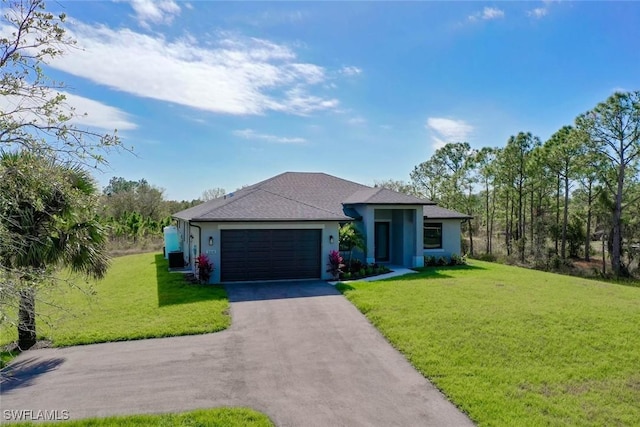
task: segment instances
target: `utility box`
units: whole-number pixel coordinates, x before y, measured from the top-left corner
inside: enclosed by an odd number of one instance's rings
[[[184,266],[184,261],[183,252],[181,251],[173,251],[168,253],[169,267],[170,268],[183,268]]]

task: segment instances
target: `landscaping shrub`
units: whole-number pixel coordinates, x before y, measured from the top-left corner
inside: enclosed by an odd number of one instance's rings
[[[491,253],[483,253],[475,257],[477,259],[482,261],[491,262],[496,262],[497,260],[497,256]]]

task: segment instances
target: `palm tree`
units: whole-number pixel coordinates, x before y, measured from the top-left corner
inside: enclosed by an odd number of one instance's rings
[[[57,162],[31,153],[22,151],[15,153],[0,152],[0,217],[5,224],[1,231],[4,235],[0,239],[0,263],[5,279],[14,283],[5,283],[5,289],[12,290],[13,297],[19,300],[18,321],[18,347],[24,351],[36,343],[35,300],[37,288],[45,283],[53,283],[51,274],[56,267],[66,267],[76,273],[81,273],[98,278],[103,277],[108,267],[108,258],[106,254],[106,234],[95,214],[97,190],[89,174],[82,167]]]

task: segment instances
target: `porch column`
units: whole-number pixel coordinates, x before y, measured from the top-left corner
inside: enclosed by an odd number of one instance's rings
[[[375,208],[367,205],[365,214],[363,217],[363,221],[365,226],[366,234],[366,263],[370,264],[375,263]]]
[[[423,235],[424,226],[423,207],[419,206],[418,208],[414,210],[414,220],[416,237],[415,241],[416,243],[414,255],[413,260],[413,267],[424,267],[424,256],[423,243],[424,233]]]

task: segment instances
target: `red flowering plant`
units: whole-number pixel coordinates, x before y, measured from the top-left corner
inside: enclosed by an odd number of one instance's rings
[[[214,269],[214,265],[209,259],[207,255],[202,252],[196,259],[196,264],[198,271],[198,276],[200,283],[208,283],[212,273]]]
[[[344,268],[346,264],[343,264],[343,258],[340,254],[340,252],[336,250],[332,250],[329,254],[329,262],[328,264],[329,268],[326,272],[330,272],[335,280],[339,279],[340,275],[342,272],[342,268]]]

